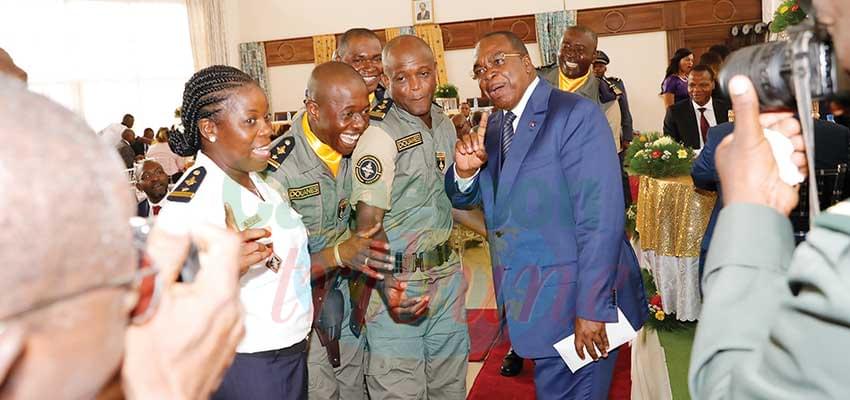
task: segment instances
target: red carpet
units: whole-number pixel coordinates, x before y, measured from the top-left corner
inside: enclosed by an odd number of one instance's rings
[[[485,360],[499,335],[500,322],[495,309],[467,309],[467,313],[468,327],[470,339],[470,346],[469,361],[474,362],[479,362]]]
[[[502,360],[511,347],[506,332],[499,339],[497,344],[493,347],[473,385],[467,398],[469,400],[489,400],[494,399],[517,400],[532,400],[536,399],[533,378],[533,362],[529,360],[524,361],[522,373],[515,377],[502,377],[499,372]],[[630,400],[631,383],[630,378],[630,348],[624,346],[617,359],[608,400]]]

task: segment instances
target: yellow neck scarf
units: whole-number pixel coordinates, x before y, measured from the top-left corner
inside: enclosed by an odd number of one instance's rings
[[[369,93],[369,97],[368,97],[370,105],[375,104],[376,96],[374,92],[370,92],[372,93]]]
[[[559,68],[559,89],[564,91],[573,92],[579,88],[586,83],[592,73],[592,69],[588,69],[587,74],[581,77],[574,79],[569,78],[562,73]]]
[[[328,167],[335,177],[337,175],[342,155],[334,150],[333,148],[324,143],[314,134],[309,125],[307,114],[305,113],[302,120],[302,126],[306,139],[311,147],[317,155]]]

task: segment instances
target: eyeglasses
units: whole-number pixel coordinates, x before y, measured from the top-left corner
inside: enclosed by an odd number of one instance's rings
[[[508,57],[522,57],[524,54],[516,53],[509,53],[497,52],[486,59],[484,65],[478,65],[474,66],[470,76],[475,80],[479,80],[484,78],[489,70],[494,69],[498,69],[504,66]]]
[[[15,319],[32,312],[38,311],[58,303],[72,299],[97,290],[117,288],[128,288],[138,293],[138,298],[135,306],[130,313],[129,319],[132,324],[142,324],[148,321],[155,311],[159,302],[161,287],[161,280],[158,275],[158,271],[154,266],[145,249],[147,238],[150,231],[150,227],[144,218],[134,217],[128,221],[133,232],[133,245],[138,253],[138,268],[132,276],[120,278],[86,287],[40,301],[26,308],[8,313],[0,317],[0,321]]]

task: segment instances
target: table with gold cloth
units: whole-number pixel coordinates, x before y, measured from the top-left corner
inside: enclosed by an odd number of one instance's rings
[[[641,265],[651,271],[662,298],[664,310],[668,313],[676,313],[677,319],[685,321],[692,321],[698,319],[701,303],[698,266],[700,245],[716,199],[716,194],[695,189],[691,176],[660,178],[641,176],[640,180],[636,224],[636,229],[639,235]]]

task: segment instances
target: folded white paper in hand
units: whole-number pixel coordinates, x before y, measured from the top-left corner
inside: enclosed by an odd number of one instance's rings
[[[609,352],[624,344],[632,340],[636,337],[636,332],[624,315],[621,309],[618,308],[618,321],[614,323],[605,323],[609,346]],[[573,373],[595,361],[585,352],[584,360],[580,359],[575,349],[575,333],[558,342],[553,345],[569,368]],[[597,348],[597,354],[601,354]]]
[[[778,168],[780,179],[791,186],[801,183],[806,177],[801,174],[796,166],[792,161],[792,155],[794,151],[793,145],[790,139],[778,132],[770,129],[764,129],[764,135],[771,147],[772,152]]]

